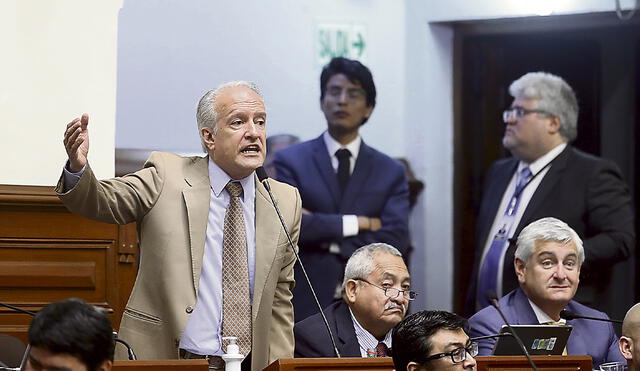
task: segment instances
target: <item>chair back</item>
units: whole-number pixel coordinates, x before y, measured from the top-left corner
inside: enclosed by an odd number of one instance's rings
[[[15,337],[8,335],[4,334],[0,334],[0,363],[12,368],[20,367],[23,356],[26,349],[26,345],[19,339]]]

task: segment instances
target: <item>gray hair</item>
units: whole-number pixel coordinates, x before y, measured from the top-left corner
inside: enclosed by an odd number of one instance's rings
[[[517,247],[515,253],[515,257],[523,261],[527,265],[535,249],[536,243],[541,242],[558,242],[564,244],[574,243],[578,253],[578,264],[581,266],[585,258],[583,243],[578,235],[569,225],[558,219],[551,217],[547,217],[538,220],[530,224],[521,231],[517,240]]]
[[[260,91],[256,84],[252,82],[241,80],[237,80],[235,81],[225,82],[213,90],[209,90],[200,100],[197,107],[196,117],[198,128],[198,132],[201,139],[201,143],[203,151],[208,152],[201,134],[201,129],[207,127],[213,129],[214,133],[217,131],[217,125],[218,115],[216,101],[222,90],[232,87],[237,87],[241,86],[249,88],[259,95],[262,100],[264,100]]]
[[[562,78],[552,74],[544,72],[532,72],[526,74],[515,81],[509,86],[509,93],[515,98],[533,99],[538,100],[538,109],[544,110],[560,118],[560,134],[568,142],[574,141],[577,136],[577,121],[579,109],[577,98],[574,91]]]
[[[396,256],[402,257],[402,254],[394,247],[385,243],[371,243],[373,244],[366,245],[359,248],[353,253],[347,262],[345,269],[344,277],[342,286],[343,292],[347,282],[352,279],[365,278],[372,273],[374,269],[373,260],[375,253],[387,253]]]

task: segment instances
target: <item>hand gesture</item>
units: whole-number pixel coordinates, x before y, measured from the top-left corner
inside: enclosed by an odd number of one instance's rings
[[[74,118],[74,120],[67,124],[67,128],[64,134],[64,138],[63,142],[69,159],[69,164],[71,172],[78,172],[83,169],[87,162],[89,146],[88,125],[89,115],[85,113],[80,117]]]

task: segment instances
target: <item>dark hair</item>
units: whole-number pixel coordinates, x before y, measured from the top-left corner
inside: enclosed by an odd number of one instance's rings
[[[69,299],[52,303],[37,313],[29,328],[29,342],[31,346],[45,349],[53,353],[67,354],[77,358],[86,366],[89,371],[98,370],[105,360],[113,360],[115,344],[113,338],[113,331],[111,323],[105,314],[98,308],[90,305],[79,299]]]
[[[392,355],[394,364],[396,371],[405,370],[409,362],[414,362],[423,364],[434,346],[429,339],[437,332],[442,329],[453,330],[461,329],[465,330],[467,326],[467,320],[459,315],[445,311],[421,311],[405,317],[393,330],[392,335]]]
[[[366,105],[369,107],[375,107],[376,101],[376,90],[372,75],[369,69],[357,60],[352,60],[341,57],[334,57],[323,69],[320,78],[321,95],[320,100],[324,99],[326,91],[326,86],[330,78],[337,74],[343,74],[348,78],[351,83],[359,83],[365,92],[366,94]],[[366,117],[361,125],[367,121]]]

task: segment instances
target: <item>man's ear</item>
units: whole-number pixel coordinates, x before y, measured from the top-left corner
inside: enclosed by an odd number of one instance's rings
[[[415,362],[408,362],[406,370],[409,371],[418,371],[422,370],[422,366]]]
[[[347,302],[351,304],[355,303],[357,295],[357,292],[359,288],[358,286],[358,282],[354,280],[348,280],[345,286],[344,291],[344,295]]]
[[[625,336],[621,336],[619,339],[618,344],[620,352],[623,356],[625,359],[630,360],[633,358],[633,342],[630,338]]]
[[[113,362],[110,360],[105,360],[102,364],[99,369],[101,371],[110,371],[112,368]]]
[[[514,267],[518,280],[520,284],[524,283],[524,279],[526,271],[526,264],[522,260],[518,258],[514,258]]]
[[[560,118],[559,116],[553,115],[554,116],[550,116],[550,122],[549,120],[548,130],[550,134],[555,134],[559,132],[561,127],[561,123]]]
[[[215,137],[213,131],[215,131],[211,128],[207,127],[203,127],[200,132],[202,140],[209,152],[212,151],[215,146]]]

